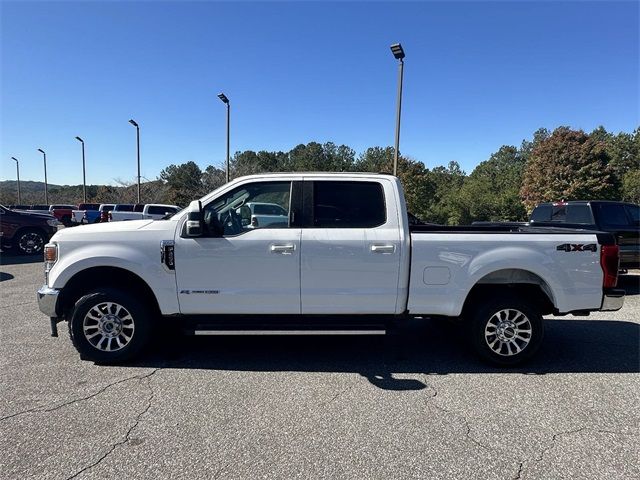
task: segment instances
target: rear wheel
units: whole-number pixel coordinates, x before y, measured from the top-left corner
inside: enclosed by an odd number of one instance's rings
[[[542,314],[529,302],[517,297],[506,297],[508,298],[490,300],[482,304],[476,305],[476,311],[471,315],[472,343],[477,353],[484,359],[495,364],[505,366],[515,365],[527,360],[535,354],[541,345],[544,333]]]
[[[42,253],[46,240],[45,234],[37,229],[26,229],[18,232],[18,233],[14,239],[14,245],[18,252],[22,254],[29,255]]]
[[[83,359],[90,360],[101,363],[115,364],[127,361],[137,356],[147,344],[151,333],[151,323],[149,313],[142,303],[125,292],[114,289],[105,288],[96,290],[79,299],[76,303],[69,326],[71,339]]]

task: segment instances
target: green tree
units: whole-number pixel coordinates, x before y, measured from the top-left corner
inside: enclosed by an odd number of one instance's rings
[[[631,170],[626,173],[623,178],[622,199],[626,201],[635,203],[640,205],[640,169],[634,169],[636,170]]]
[[[466,179],[460,193],[458,201],[459,215],[462,223],[469,223],[473,221],[521,221],[526,219],[526,212],[519,195],[526,161],[522,152],[513,146],[503,146],[486,161],[480,163]]]
[[[607,151],[605,142],[593,139],[582,131],[571,130],[567,127],[559,127],[546,139],[541,141],[532,151],[526,166],[520,195],[525,205],[530,211],[538,202],[558,200],[593,199],[615,198],[616,191],[612,170],[609,165],[610,157]]]
[[[203,195],[204,191],[202,180],[202,172],[198,165],[192,161],[179,165],[170,165],[161,171],[160,175],[160,179],[165,182],[169,187],[167,196],[169,201],[180,206],[184,206]]]

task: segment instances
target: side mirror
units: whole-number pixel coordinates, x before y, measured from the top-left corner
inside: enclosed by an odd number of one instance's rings
[[[200,200],[195,200],[190,203],[188,210],[188,215],[187,220],[185,224],[184,231],[184,237],[199,237],[203,235],[203,223],[202,206]]]

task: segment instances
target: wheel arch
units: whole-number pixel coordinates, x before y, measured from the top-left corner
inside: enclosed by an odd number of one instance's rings
[[[467,294],[463,307],[463,317],[476,304],[482,300],[497,295],[514,295],[533,302],[543,315],[553,313],[556,307],[553,291],[547,282],[537,274],[525,269],[509,268],[494,271],[485,275],[477,281]]]
[[[141,298],[143,302],[151,307],[153,314],[160,314],[160,309],[158,301],[152,289],[145,280],[135,273],[124,268],[109,266],[94,266],[82,270],[74,274],[67,282],[60,294],[59,305],[60,312],[64,318],[68,319],[78,299],[97,288],[104,287],[119,289],[126,285],[126,290]]]

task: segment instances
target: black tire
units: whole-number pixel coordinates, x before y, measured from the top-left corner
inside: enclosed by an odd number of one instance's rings
[[[76,302],[69,325],[70,338],[83,360],[89,360],[103,364],[119,364],[130,360],[139,355],[146,346],[150,338],[152,329],[150,312],[144,305],[133,296],[120,290],[111,288],[100,288],[82,297]],[[104,305],[113,304],[110,309]]]
[[[13,245],[18,253],[25,255],[43,254],[44,245],[47,243],[47,236],[40,230],[32,228],[27,228],[18,231],[13,240]]]
[[[482,303],[477,303],[473,306],[469,316],[471,321],[471,341],[474,348],[483,360],[499,366],[513,366],[526,361],[535,355],[541,344],[544,336],[544,326],[542,316],[536,307],[524,299],[514,296],[506,296],[502,298],[490,299]]]

